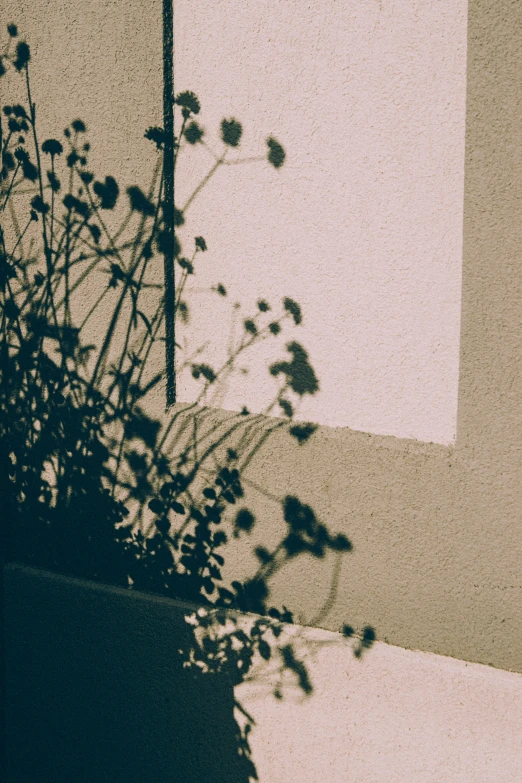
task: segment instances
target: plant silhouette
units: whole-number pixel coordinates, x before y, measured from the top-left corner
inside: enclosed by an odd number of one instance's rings
[[[244,471],[272,434],[283,429],[299,446],[313,436],[316,426],[293,421],[296,408],[303,396],[316,394],[320,386],[304,346],[294,340],[287,343],[288,357],[276,358],[267,370],[280,387],[263,414],[253,415],[246,410],[215,419],[208,405],[214,389],[233,379],[239,357],[303,321],[300,305],[286,296],[277,312],[263,298],[243,322],[242,335],[221,366],[212,367],[178,345],[178,372],[188,369],[201,388],[196,401],[171,410],[160,420],[150,413],[150,401],[165,376],[155,351],[165,340],[164,292],[156,273],[167,243],[173,240],[177,282],[175,313],[178,322],[188,323],[190,285],[207,245],[203,236],[194,237],[190,248],[168,233],[164,217],[163,128],[150,126],[144,135],[156,149],[157,161],[149,187],[121,186],[111,174],[96,175],[89,166],[90,145],[85,124],[76,118],[58,138],[39,139],[30,75],[32,53],[14,25],[8,25],[8,42],[0,58],[0,75],[20,78],[26,91],[24,101],[3,105],[0,126],[2,165],[0,176],[0,300],[1,334],[0,437],[5,480],[11,502],[7,530],[8,558],[40,568],[185,600],[201,609],[191,617],[192,641],[178,651],[183,665],[207,676],[220,674],[236,686],[245,679],[256,657],[267,660],[278,654],[282,670],[291,669],[305,694],[313,690],[305,664],[295,654],[291,644],[277,644],[285,624],[294,622],[290,610],[269,606],[269,581],[286,563],[304,552],[321,559],[328,551],[349,552],[352,545],[345,535],[331,532],[310,507],[292,495],[280,499],[285,531],[275,548],[255,547],[258,568],[248,580],[225,582],[222,575],[229,538],[248,536],[259,522],[244,504]],[[177,228],[185,223],[185,212],[219,167],[242,161],[227,157],[241,145],[242,125],[236,118],[223,119],[220,127],[222,150],[217,153],[206,144],[204,128],[199,124],[200,102],[192,92],[183,92],[174,99],[179,118],[174,165],[180,149],[205,145],[213,159],[208,175],[199,183],[183,208],[173,210]],[[248,715],[245,729],[237,728],[238,780],[257,779],[248,741],[252,720]],[[276,170],[285,164],[284,148],[270,136],[264,157]],[[356,655],[372,645],[375,632],[368,626],[359,636],[346,624],[344,634],[356,638]],[[240,619],[245,612],[254,614],[247,629]],[[95,320],[95,343],[85,337]],[[219,282],[213,289],[216,296],[228,295]]]

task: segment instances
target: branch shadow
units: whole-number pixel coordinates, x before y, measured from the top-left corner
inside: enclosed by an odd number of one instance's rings
[[[132,184],[122,199],[118,182],[109,173],[97,180],[90,168],[86,125],[78,118],[63,131],[63,139],[39,140],[30,78],[31,52],[13,24],[8,27],[9,43],[1,57],[2,77],[7,68],[25,84],[25,102],[3,105],[1,118],[0,237],[0,450],[9,510],[4,540],[8,558],[42,572],[11,570],[7,586],[8,726],[13,780],[145,780],[154,768],[154,780],[242,783],[257,777],[247,741],[252,719],[241,729],[234,719],[234,687],[242,682],[257,655],[266,660],[279,654],[282,669],[291,669],[305,694],[313,690],[305,667],[288,644],[277,647],[283,624],[294,622],[291,610],[269,606],[269,581],[287,562],[306,552],[316,558],[350,552],[353,545],[343,533],[331,532],[310,507],[291,494],[280,499],[283,535],[273,547],[256,546],[257,570],[249,579],[225,582],[222,573],[228,539],[249,536],[258,521],[245,504],[242,474],[274,433],[284,428],[297,447],[312,437],[317,426],[294,421],[301,398],[318,392],[319,384],[305,348],[294,339],[286,343],[287,354],[267,367],[276,394],[260,415],[244,409],[215,423],[206,413],[214,388],[233,379],[238,357],[302,324],[301,307],[285,296],[277,314],[263,298],[243,323],[242,335],[219,367],[198,360],[198,351],[180,355],[178,371],[187,370],[201,388],[194,402],[159,419],[151,413],[150,399],[164,377],[157,367],[157,349],[165,344],[165,289],[157,283],[157,262],[174,258],[178,274],[173,313],[180,323],[190,319],[187,298],[200,255],[207,251],[205,239],[198,235],[186,250],[166,225],[163,160],[164,130],[150,127],[144,135],[155,148],[156,163],[148,190]],[[219,166],[243,162],[226,158],[241,143],[242,125],[232,117],[221,122],[222,152],[213,156],[210,171],[182,209],[173,208],[176,229],[185,224],[185,210]],[[174,100],[181,119],[175,149],[204,143],[204,132],[195,119],[201,104],[192,92],[183,92]],[[147,592],[200,607],[192,627],[180,611],[174,638],[168,630],[174,604],[151,599]],[[286,160],[282,146],[270,136],[263,159],[278,170]],[[258,616],[247,632],[234,620],[234,611]],[[364,629],[355,655],[372,645],[375,635],[370,627]],[[119,587],[100,592],[77,579]],[[55,581],[43,571],[66,575],[69,581]],[[94,321],[94,343],[87,340],[88,329]],[[218,285],[212,292],[223,298],[227,292]],[[345,636],[356,636],[353,628],[345,625]]]

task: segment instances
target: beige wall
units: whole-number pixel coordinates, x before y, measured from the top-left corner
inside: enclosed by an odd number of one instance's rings
[[[454,442],[457,405],[464,156],[466,0],[453,0],[442,7],[434,0],[317,2],[304,8],[302,0],[255,2],[228,0],[201,5],[182,0],[176,3],[176,89],[195,89],[203,104],[202,120],[210,143],[216,147],[220,118],[233,115],[244,123],[243,156],[263,154],[265,138],[273,133],[287,149],[287,163],[279,173],[262,163],[224,169],[204,190],[190,213],[187,232],[205,235],[210,249],[199,273],[198,285],[223,280],[232,297],[250,308],[260,295],[274,302],[289,294],[304,306],[305,323],[301,333],[321,380],[320,394],[305,403],[302,416],[327,425],[442,443]],[[93,169],[120,176],[122,182],[147,182],[154,157],[142,134],[148,125],[161,122],[161,3],[123,2],[51,3],[5,1],[5,17],[15,19],[34,49],[33,79],[43,135],[60,133],[64,123],[80,115],[93,135]],[[265,367],[270,355],[259,351],[249,359],[250,375],[238,377],[222,402],[224,408],[262,410],[273,388]],[[232,311],[212,299],[194,311],[190,342],[211,342],[209,353],[215,361],[226,341],[215,338],[215,319],[231,320]],[[176,187],[179,205],[212,161],[202,147],[182,156]],[[181,398],[193,395],[190,379],[181,378]]]
[[[219,683],[191,685],[177,672],[172,653],[186,636],[185,609],[179,602],[11,566],[6,571],[8,688],[7,692],[10,763],[9,783],[33,783],[35,765],[38,779],[82,781],[124,779],[130,783],[153,780],[157,783],[219,781],[230,783],[244,778],[235,776],[229,733],[232,713],[231,694]],[[268,664],[258,660],[249,680],[236,689],[235,696],[256,721],[249,739],[260,783],[360,783],[410,783],[516,783],[522,764],[522,675],[379,643],[361,661],[354,658],[349,641],[334,633],[291,626],[288,630],[298,655],[304,657],[315,690],[305,698],[288,671],[283,687],[284,700],[278,702],[271,694],[278,679],[273,660]],[[184,760],[183,774],[179,773],[180,757]]]
[[[86,2],[70,3],[63,0],[2,0],[2,20],[18,24],[21,37],[25,37],[32,48],[31,79],[33,83],[33,98],[38,106],[38,120],[42,137],[50,135],[59,136],[66,125],[78,117],[84,120],[92,134],[91,164],[98,171],[114,175],[129,184],[147,179],[154,160],[150,143],[142,138],[146,127],[161,122],[161,5],[157,1],[148,4],[146,12],[141,3],[129,3],[122,0],[90,0]]]
[[[459,203],[459,145],[463,44],[462,28],[464,5],[453,1],[442,17],[439,3],[414,4],[418,13],[436,14],[437,40],[447,46],[444,63],[438,62],[439,46],[431,52],[442,72],[455,75],[452,120],[446,127],[435,112],[428,142],[437,150],[438,132],[454,144],[450,167],[441,174],[437,158],[432,164],[439,177],[433,196],[444,204],[436,214],[441,234],[432,234],[429,247],[448,241],[439,275],[423,281],[426,306],[423,319],[397,323],[406,332],[410,364],[397,360],[401,342],[392,342],[390,365],[354,381],[362,411],[365,396],[377,418],[359,418],[374,435],[323,426],[308,445],[298,448],[276,439],[252,467],[250,477],[274,494],[297,493],[333,527],[348,533],[356,549],[343,563],[336,604],[323,626],[336,630],[343,620],[373,623],[380,638],[392,643],[522,672],[522,585],[520,577],[522,484],[521,303],[521,161],[520,97],[522,5],[510,0],[470,0],[467,33],[466,141],[463,205]],[[43,70],[34,69],[36,93],[49,99],[48,128],[62,127],[65,119],[82,116],[92,128],[101,167],[129,181],[141,179],[148,166],[148,148],[141,139],[144,126],[158,120],[161,90],[160,19],[158,2],[144,6],[135,2],[67,4],[4,0],[5,16],[17,22],[30,41]],[[308,563],[304,581],[302,562],[280,575],[273,597],[296,609],[303,621],[311,620],[328,595],[332,563]],[[253,145],[272,132],[287,146],[292,177],[292,141],[301,137],[279,134],[287,122],[282,97],[278,112],[265,117],[262,104],[252,109]],[[454,429],[457,356],[459,231],[463,228],[462,307],[456,443],[450,446]],[[281,523],[277,508],[253,489],[251,500],[266,521],[261,538],[274,537]],[[389,413],[373,396],[389,391],[397,413],[410,405],[420,423],[408,431],[408,420],[395,417],[395,428],[382,425]],[[421,375],[415,400],[400,394],[399,374],[414,372],[420,356],[429,375]],[[336,350],[335,363],[357,375],[352,356],[366,346],[360,335],[342,351]],[[235,195],[257,210],[255,179],[243,169]],[[402,15],[385,1],[375,5],[390,25],[401,23]],[[409,255],[399,294],[406,303],[416,284],[408,272]],[[279,194],[285,182],[265,170],[263,182]],[[260,245],[273,264],[275,287],[279,280],[272,245]],[[272,204],[267,219],[256,212],[263,233],[278,210]],[[373,285],[378,266],[359,278],[358,286]],[[440,340],[441,354],[425,349],[424,337]],[[241,37],[227,67],[245,55]],[[327,74],[316,72],[325,96],[331,83]],[[251,18],[246,5],[237,23],[249,28]],[[231,95],[226,95],[222,113],[235,113]],[[237,551],[238,569],[248,566],[248,554]],[[176,9],[183,33],[183,2]],[[369,201],[370,217],[375,219],[377,204]],[[312,295],[305,310],[311,314],[316,303]],[[272,12],[271,25],[277,13],[289,7],[281,4]],[[311,16],[302,14],[308,36]],[[342,139],[337,139],[336,156],[344,150]],[[335,59],[328,64],[335,84]],[[116,118],[122,122],[118,130],[109,130]],[[266,69],[277,55],[270,49]],[[441,444],[404,439],[413,436]],[[400,231],[409,230],[407,214]],[[422,432],[423,415],[431,424]],[[379,390],[373,385],[382,369]],[[99,144],[96,129],[104,129]],[[78,105],[76,89],[84,96]],[[228,240],[235,245],[241,233]],[[298,35],[288,45],[298,46]],[[365,20],[355,14],[354,24]],[[68,67],[69,55],[77,65]],[[369,101],[367,121],[372,121]]]

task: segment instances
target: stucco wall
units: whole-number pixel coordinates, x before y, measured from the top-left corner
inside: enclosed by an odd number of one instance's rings
[[[337,390],[312,417],[323,422],[346,403],[347,418],[335,421],[380,435],[324,426],[305,447],[289,447],[276,439],[251,467],[250,477],[272,493],[297,493],[333,526],[349,534],[356,548],[342,567],[336,604],[323,625],[335,631],[343,620],[372,623],[388,642],[522,672],[521,546],[522,428],[520,209],[522,162],[520,95],[522,6],[515,0],[470,0],[466,30],[465,3],[368,3],[324,3],[297,15],[294,2],[271,5],[265,18],[262,4],[212,4],[212,30],[202,9],[177,2],[179,86],[197,88],[215,126],[222,114],[237,114],[251,135],[244,140],[254,148],[273,132],[289,150],[288,169],[234,170],[220,214],[231,227],[228,237],[212,223],[212,190],[199,213],[194,206],[194,226],[203,227],[217,258],[242,256],[222,272],[232,279],[241,263],[240,295],[258,297],[261,283],[303,300],[312,338],[334,340],[328,371]],[[56,132],[70,119],[81,115],[91,127],[100,169],[133,183],[149,173],[150,150],[142,139],[144,126],[160,121],[161,81],[160,10],[157,3],[7,2],[3,6],[34,46],[35,95],[50,101],[41,118],[47,132]],[[286,570],[276,584],[273,597],[295,608],[304,621],[313,617],[328,593],[332,563],[308,564],[304,584],[302,563]],[[269,541],[281,523],[278,511],[253,489],[249,500],[265,521],[262,538]],[[302,270],[302,234],[311,256],[326,275],[321,295]],[[249,563],[239,543],[232,562],[239,571]],[[462,235],[462,312],[459,349],[460,255]],[[286,88],[277,80],[291,68],[296,71]],[[457,437],[453,446],[459,350]],[[262,64],[248,72],[252,50]],[[322,136],[325,123],[333,131],[332,141]],[[302,202],[294,203],[295,187],[304,194]],[[360,38],[343,45],[354,29]],[[312,50],[308,57],[300,50],[301,42]],[[243,270],[252,270],[255,290]],[[313,100],[328,104],[313,111]]]
[[[309,350],[322,385],[318,395],[303,404],[302,416],[326,425],[449,444],[454,442],[458,377],[466,73],[466,0],[451,0],[442,4],[428,0],[356,0],[303,2],[299,0],[248,2],[229,0],[207,4],[176,2],[177,88],[192,89],[201,97],[209,143],[216,145],[220,118],[235,115],[245,126],[242,156],[260,154],[267,135],[274,134],[287,149],[287,161],[279,173],[261,164],[224,169],[208,184],[189,213],[188,230],[205,233],[210,249],[202,271],[203,278],[218,274],[234,298],[252,306],[259,295],[276,302],[285,294],[302,303],[305,316],[300,338]],[[240,409],[245,397],[250,410],[262,410],[271,393],[267,371],[256,363],[254,371],[234,386],[223,400],[223,407]],[[198,172],[213,162],[204,149],[181,160],[177,191],[182,203]],[[215,358],[215,310],[208,305],[189,328],[212,342],[209,355]]]
[[[195,4],[181,0],[175,3],[176,90],[193,89],[201,99],[208,144],[218,149],[219,123],[223,116],[236,116],[244,125],[241,157],[263,155],[266,136],[274,134],[288,151],[285,166],[279,173],[261,162],[225,168],[206,187],[186,217],[189,236],[204,234],[210,249],[198,272],[198,285],[222,280],[231,298],[251,307],[260,296],[276,302],[288,294],[304,307],[305,323],[300,333],[321,379],[321,391],[303,406],[302,416],[323,424],[442,443],[454,442],[457,403],[464,154],[466,24],[467,0],[453,0],[442,7],[434,1],[322,0],[306,6],[299,0],[246,3],[239,0]],[[43,131],[55,133],[77,115],[87,122],[93,143],[92,167],[119,175],[122,182],[147,181],[152,156],[143,134],[147,125],[161,122],[161,3],[157,0],[147,5],[121,0],[75,4],[34,2],[17,4],[7,0],[5,17],[15,19],[34,47],[33,80]],[[264,410],[272,385],[266,370],[267,354],[260,351],[249,361],[250,375],[238,378],[223,400],[225,409]],[[211,340],[208,354],[215,362],[226,348],[225,328],[217,340],[214,323],[232,320],[231,302],[221,308],[215,297],[192,307],[191,346]],[[183,154],[176,179],[176,200],[181,207],[198,179],[214,162],[202,146]],[[190,376],[180,379],[180,400],[194,395]]]
[[[231,695],[217,684],[188,688],[176,665],[176,651],[185,634],[184,607],[177,602],[11,566],[6,571],[6,611],[8,675],[8,749],[11,762],[9,783],[73,781],[152,780],[161,783],[208,781],[236,782],[229,732],[232,709]],[[236,697],[257,722],[249,738],[260,783],[322,782],[406,783],[516,783],[522,766],[522,676],[426,653],[410,651],[380,643],[361,660],[354,659],[349,642],[337,634],[294,626],[288,629],[310,672],[314,692],[305,698],[290,675],[283,688],[284,698],[278,702],[271,694],[278,677],[271,664],[254,668],[251,680],[236,689]]]

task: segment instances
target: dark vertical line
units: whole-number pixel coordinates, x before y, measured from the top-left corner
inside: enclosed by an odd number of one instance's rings
[[[175,256],[174,252],[175,240],[174,213],[174,147],[175,143],[174,130],[174,39],[173,0],[163,0],[163,103],[164,125],[164,204],[163,209],[165,238],[164,253],[164,296],[165,322],[166,404],[168,409],[176,400],[175,353],[175,281],[174,268]]]

